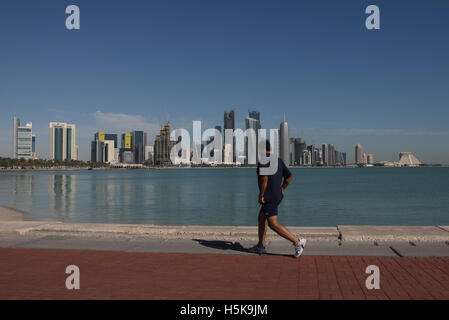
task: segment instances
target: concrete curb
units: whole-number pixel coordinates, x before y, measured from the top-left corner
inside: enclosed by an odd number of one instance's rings
[[[5,221],[0,224],[0,234],[41,235],[63,235],[118,237],[146,237],[168,239],[193,239],[216,240],[257,240],[257,227],[253,226],[165,226],[130,224],[105,224],[83,223],[69,223],[45,221]],[[338,226],[336,227],[287,227],[292,233],[300,235],[308,239],[317,241],[368,242],[449,242],[449,226],[435,226]],[[270,228],[267,233],[267,240],[279,238]]]
[[[168,239],[192,239],[196,238],[201,239],[217,240],[221,239],[226,240],[257,240],[257,227],[207,226],[167,226],[145,225],[121,224],[89,224],[53,222],[18,222],[6,224],[0,229],[0,233],[17,233],[22,235],[31,234],[42,234],[47,235],[52,234],[65,235],[123,237],[128,237],[132,236],[141,237],[150,237]],[[327,241],[337,241],[339,235],[338,230],[334,227],[290,227],[289,230],[294,233],[316,240]],[[267,235],[267,239],[274,239],[278,237],[273,231],[268,230]]]
[[[338,226],[342,236],[342,241],[351,242],[445,242],[449,241],[449,231],[437,226]]]

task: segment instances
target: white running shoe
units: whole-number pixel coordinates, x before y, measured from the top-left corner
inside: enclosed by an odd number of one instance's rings
[[[265,246],[262,246],[256,245],[248,249],[249,251],[253,253],[257,253],[261,255],[261,254],[265,254],[267,253],[266,250]]]
[[[299,242],[296,244],[294,244],[295,250],[295,255],[294,253],[295,258],[298,258],[302,254],[306,244],[306,239],[302,238],[299,238]]]

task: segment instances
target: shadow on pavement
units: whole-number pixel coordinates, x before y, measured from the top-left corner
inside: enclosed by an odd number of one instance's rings
[[[217,240],[208,240],[196,239],[192,239],[192,241],[194,241],[198,242],[198,244],[215,249],[226,250],[231,250],[240,252],[251,253],[253,253],[248,250],[250,249],[245,248],[238,242],[227,241]],[[267,253],[265,255],[282,256],[289,257],[293,257],[294,259],[293,255],[283,254]],[[258,253],[254,253],[252,254],[256,254]]]

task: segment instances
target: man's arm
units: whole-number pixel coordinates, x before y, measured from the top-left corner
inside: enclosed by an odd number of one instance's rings
[[[283,183],[281,189],[282,187],[282,191],[286,190],[285,189],[291,181],[293,176],[291,174],[289,177],[284,179]]]
[[[260,176],[258,177],[259,193],[259,203],[262,204],[264,203],[264,194],[266,190],[268,182],[268,176]]]

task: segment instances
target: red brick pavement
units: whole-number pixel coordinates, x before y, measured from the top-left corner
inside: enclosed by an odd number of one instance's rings
[[[224,299],[228,300],[241,299],[449,299],[449,258],[350,257],[346,256],[304,256],[298,259],[281,256],[206,255],[194,254],[167,254],[64,250],[20,249],[1,248],[0,253],[0,299]],[[77,265],[80,269],[80,290],[69,290],[65,289],[66,265]],[[372,264],[380,268],[380,290],[366,290],[365,285],[366,276],[365,268]]]

